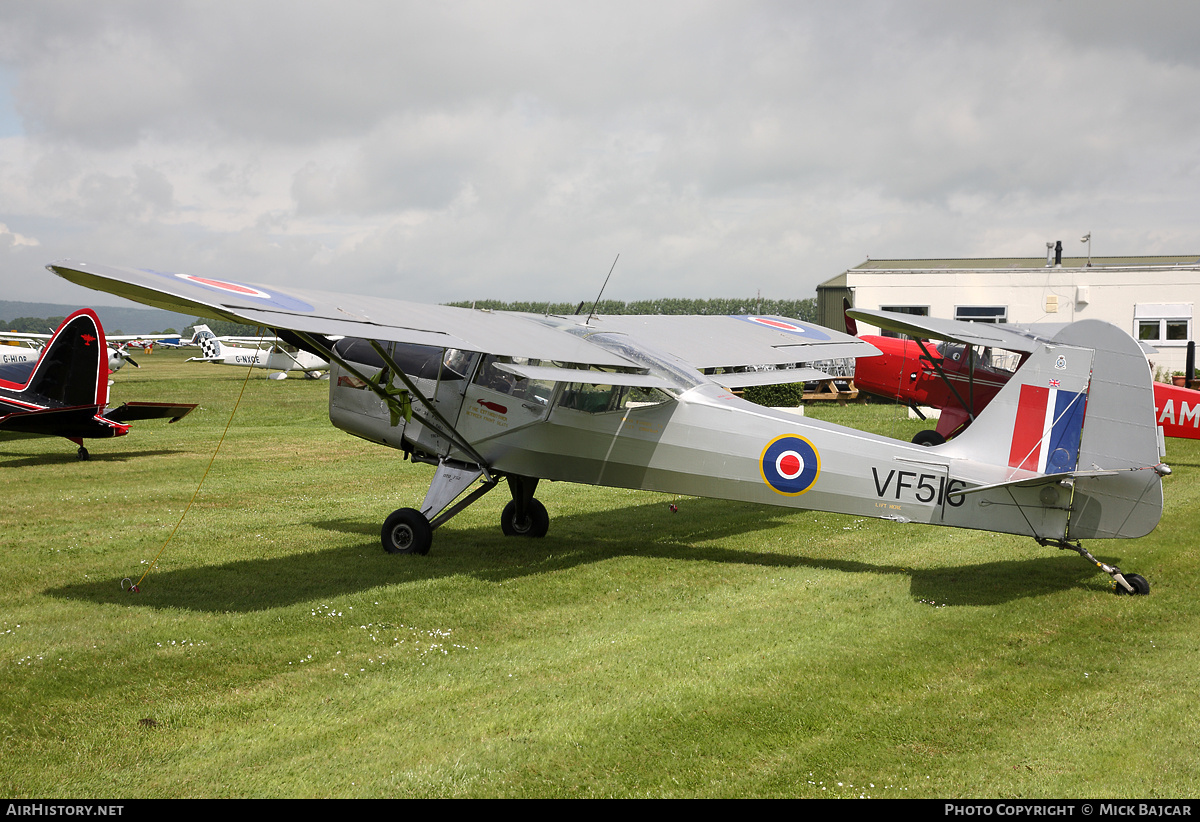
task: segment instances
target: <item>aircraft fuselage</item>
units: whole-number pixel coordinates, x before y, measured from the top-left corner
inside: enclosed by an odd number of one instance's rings
[[[481,355],[473,355],[455,372],[428,367],[424,376],[411,375],[415,384],[495,474],[699,496],[898,520],[974,528],[1053,539],[1067,537],[1069,508],[1066,491],[1010,488],[973,492],[969,489],[1036,476],[1036,471],[981,460],[949,445],[933,449],[757,406],[696,374],[690,383],[659,391],[638,391],[628,386],[498,379]],[[348,433],[412,453],[414,460],[477,462],[413,404],[414,419],[394,425],[384,401],[335,363],[330,379],[330,420]],[[1080,372],[1071,377],[1083,385],[1089,372],[1080,358]],[[364,364],[359,373],[375,373],[374,365]]]

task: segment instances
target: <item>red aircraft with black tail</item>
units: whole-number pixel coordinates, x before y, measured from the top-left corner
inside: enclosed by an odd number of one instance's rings
[[[92,309],[80,309],[66,318],[43,348],[36,362],[14,363],[0,366],[0,434],[15,434],[64,437],[77,445],[79,459],[89,458],[83,439],[123,436],[128,432],[130,421],[168,417],[173,423],[195,408],[194,404],[130,402],[108,410],[109,350],[99,318]]]

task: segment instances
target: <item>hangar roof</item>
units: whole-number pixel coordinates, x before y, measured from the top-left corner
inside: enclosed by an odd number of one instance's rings
[[[985,269],[1045,269],[1047,260],[1045,256],[1018,258],[963,258],[941,259],[869,259],[849,270],[890,270],[911,269],[922,270],[945,269],[970,270]],[[1124,267],[1194,265],[1200,264],[1200,255],[1187,255],[1134,256],[1110,257],[1091,256],[1091,267]],[[1062,268],[1085,268],[1088,264],[1088,258],[1084,256],[1062,257]]]

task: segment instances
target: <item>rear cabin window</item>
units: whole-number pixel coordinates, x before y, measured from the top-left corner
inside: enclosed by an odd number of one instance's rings
[[[667,393],[655,388],[570,383],[565,385],[558,403],[560,407],[591,413],[598,413],[657,405],[672,399]]]

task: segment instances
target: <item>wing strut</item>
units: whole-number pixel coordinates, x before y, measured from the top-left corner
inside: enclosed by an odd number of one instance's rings
[[[972,411],[972,406],[964,400],[946,374],[941,365],[941,361],[932,355],[926,345],[926,341],[921,339],[915,340],[927,359],[936,371],[939,377],[946,385],[967,414],[969,419],[973,422],[975,417]],[[968,377],[972,396],[973,394],[973,376],[974,356],[973,347],[968,345]]]
[[[492,481],[487,462],[436,408],[431,401],[420,392],[394,360],[375,340],[369,340],[370,344],[391,371],[405,386],[411,397],[415,397],[428,412],[432,419],[413,410],[409,411],[423,424],[437,431],[448,439],[474,460],[487,480]],[[330,361],[335,361],[351,374],[365,383],[390,407],[396,403],[396,398],[388,394],[386,390],[373,379],[365,375],[333,351],[332,346],[326,344],[319,338],[307,332],[291,331],[300,339],[317,350]]]

